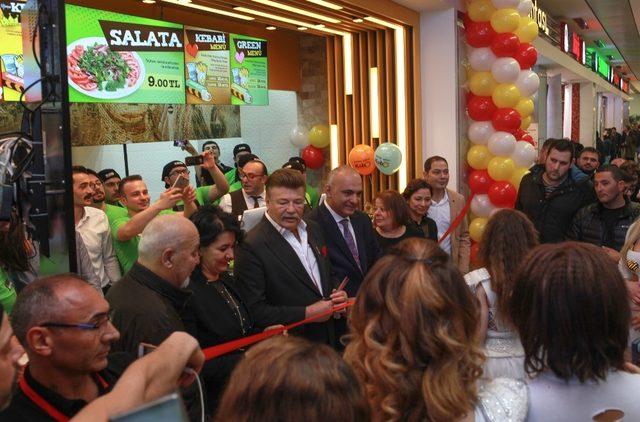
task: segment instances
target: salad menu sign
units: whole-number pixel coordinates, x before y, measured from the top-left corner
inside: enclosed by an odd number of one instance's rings
[[[26,1],[10,0],[0,0],[0,100],[9,101],[18,101],[24,89],[24,74],[22,36],[21,27],[21,14]]]
[[[184,86],[183,25],[71,5],[66,5],[67,33],[67,60],[69,87],[69,101],[74,102],[107,102],[130,103],[185,104]]]

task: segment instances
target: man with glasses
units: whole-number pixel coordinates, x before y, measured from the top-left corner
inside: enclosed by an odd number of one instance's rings
[[[96,289],[102,292],[106,292],[110,285],[121,278],[121,273],[113,246],[109,223],[107,215],[99,209],[92,207],[95,193],[95,179],[92,183],[92,176],[87,168],[80,166],[74,166],[72,170],[73,182],[74,214],[76,230],[80,236],[89,258],[91,267],[87,271],[94,276],[89,280]]]
[[[113,205],[107,202],[107,197],[104,184],[98,173],[90,169],[86,169],[89,176],[89,183],[93,190],[93,202],[92,207],[99,209],[105,213],[110,223],[118,218],[127,215],[127,210],[118,201],[118,205]],[[116,180],[120,181],[119,176]],[[116,179],[115,177],[110,180]],[[117,191],[117,184],[116,189]]]
[[[202,169],[208,172],[215,182],[213,186],[203,186],[195,189],[196,201],[199,206],[210,204],[214,202],[228,192],[229,185],[223,174],[215,162],[213,154],[209,151],[205,151],[202,155],[203,159]],[[182,161],[176,160],[168,163],[164,166],[162,174],[162,180],[165,184],[165,188],[169,188],[173,186],[176,181],[180,176],[190,181],[190,172],[186,165]],[[173,208],[174,211],[181,211],[185,208],[183,202],[179,201]]]
[[[220,202],[220,208],[224,211],[230,213],[239,219],[245,210],[258,208],[266,206],[265,199],[265,186],[268,176],[268,172],[265,164],[259,160],[255,159],[246,163],[243,167],[239,168],[239,171],[242,188],[232,192],[223,196]]]
[[[116,356],[109,356],[111,344],[119,339],[119,333],[109,321],[109,303],[87,283],[73,274],[63,274],[36,280],[23,289],[12,311],[12,324],[14,332],[26,352],[29,359],[15,396],[8,408],[0,414],[0,420],[16,422],[60,421],[70,419],[90,402],[110,391],[124,367],[116,362]]]

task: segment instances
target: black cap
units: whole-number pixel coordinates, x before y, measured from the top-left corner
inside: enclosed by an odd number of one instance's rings
[[[245,143],[240,143],[242,144],[237,144],[233,149],[233,153],[234,159],[239,153],[243,152],[247,152],[250,153],[252,152],[250,147],[249,145]]]
[[[284,169],[291,169],[296,170],[302,173],[306,173],[306,166],[298,161],[292,161],[290,160],[281,167]]]
[[[113,169],[104,169],[97,173],[98,174],[98,178],[103,182],[111,178],[117,177],[117,178],[121,179],[120,175]]]
[[[295,156],[297,157],[293,157],[289,158],[288,162],[297,162],[305,166],[306,169],[306,164],[305,160],[301,157]]]
[[[238,168],[241,168],[245,166],[249,161],[258,160],[260,159],[255,155],[250,153],[248,154],[242,155],[238,160]]]
[[[186,167],[185,163],[181,161],[177,160],[167,163],[163,168],[162,176],[161,180],[164,181],[165,177],[169,177],[170,173],[174,168],[181,167]]]

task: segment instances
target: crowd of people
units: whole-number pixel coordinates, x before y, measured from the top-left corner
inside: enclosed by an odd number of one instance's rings
[[[245,143],[234,147],[234,168],[219,163],[219,145],[207,142],[201,154],[187,144],[186,151],[203,159],[196,170],[198,187],[189,185],[190,168],[179,160],[164,165],[162,177],[166,190],[153,202],[141,175],[121,177],[112,169],[96,171],[75,165],[72,172],[78,273],[37,278],[32,266],[35,244],[14,221],[0,231],[0,251],[8,250],[12,242],[17,253],[0,256],[5,272],[0,299],[0,363],[0,421],[103,420],[156,399],[179,387],[189,419],[225,421],[319,420],[371,421],[564,421],[640,419],[640,408],[633,394],[640,385],[640,339],[640,242],[638,168],[633,160],[607,161],[597,149],[556,138],[543,143],[538,161],[522,179],[515,207],[493,212],[474,257],[464,212],[468,200],[450,187],[447,159],[436,155],[425,160],[423,176],[409,182],[403,192],[387,190],[373,195],[371,216],[362,211],[363,178],[353,169],[344,165],[329,171],[321,195],[307,184],[305,162],[295,156],[272,173]],[[203,350],[259,333],[272,338],[205,360]],[[242,217],[256,209],[263,217],[247,231]]]

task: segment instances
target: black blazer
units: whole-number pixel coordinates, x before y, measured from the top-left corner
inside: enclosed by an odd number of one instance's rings
[[[366,274],[381,254],[380,250],[370,218],[364,212],[356,211],[350,218],[354,231],[358,248],[361,271],[357,265],[344,239],[342,231],[324,203],[314,209],[306,216],[306,220],[314,222],[320,227],[327,242],[328,253],[331,265],[331,277],[334,282],[339,284],[346,275],[350,279],[345,289],[350,298],[355,296]]]
[[[322,295],[309,276],[292,247],[265,216],[259,224],[249,231],[245,239],[236,249],[234,271],[238,290],[248,306],[257,328],[264,328],[277,324],[288,324],[305,319],[305,307],[323,299],[328,299],[332,290],[337,287],[330,278],[329,259],[323,253],[327,249],[320,231],[314,223],[307,223],[308,240],[318,264],[323,292]],[[312,340],[335,346],[335,335],[333,317],[328,322],[307,324],[291,332]]]

